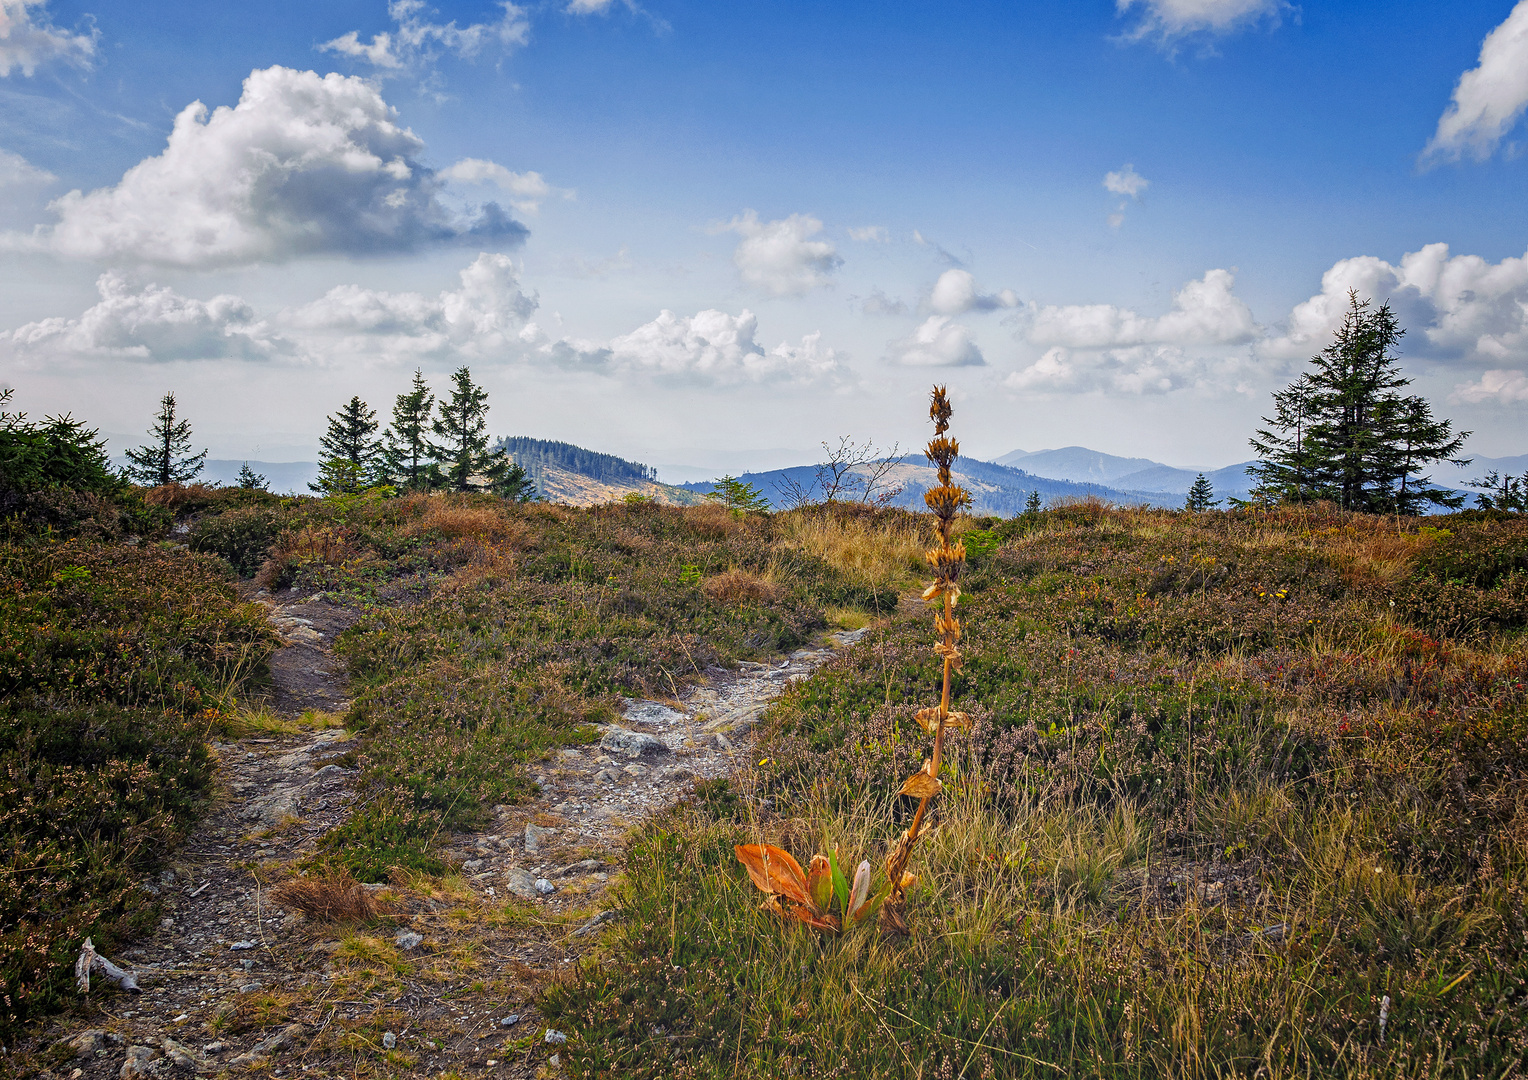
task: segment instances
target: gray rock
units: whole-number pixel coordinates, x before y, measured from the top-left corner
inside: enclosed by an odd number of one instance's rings
[[[395,937],[395,944],[404,951],[409,951],[419,946],[423,940],[423,936],[419,933],[407,930],[400,930]]]
[[[551,882],[544,878],[539,878],[534,883],[534,887],[537,892],[542,895],[549,895],[555,890],[555,886]]]
[[[682,782],[694,779],[697,774],[690,768],[683,766],[673,766],[664,773],[664,778],[672,782]]]
[[[604,749],[630,757],[662,755],[671,753],[670,748],[657,737],[611,725],[607,730],[599,745]]]
[[[858,643],[868,632],[870,628],[866,627],[857,630],[836,632],[831,636],[832,640],[841,646],[851,646]]]
[[[568,763],[577,763],[583,759],[583,752],[574,748],[564,748],[559,751],[559,758]]]
[[[616,771],[610,768],[603,768],[596,773],[595,780],[602,783],[614,784],[618,777]]]
[[[504,875],[506,889],[512,893],[525,899],[534,899],[538,896],[535,876],[525,869],[520,867],[514,867],[506,871]]]
[[[262,983],[257,982],[250,982],[239,985],[238,990],[241,993],[253,993],[259,991],[262,987]]]
[[[259,821],[269,826],[275,826],[290,818],[296,817],[299,797],[299,785],[289,784],[276,786],[265,797],[251,801],[243,816],[246,820]]]
[[[232,943],[228,946],[231,951],[245,951],[253,949],[257,947],[257,943],[252,940],[245,940]]]
[[[556,835],[556,829],[537,826],[531,823],[526,823],[524,831],[525,851],[530,854],[539,854],[542,843]]]
[[[520,1014],[511,1014],[500,1019],[499,1023],[501,1027],[511,1027],[518,1023],[521,1019]]]
[[[338,765],[330,763],[317,770],[313,775],[314,780],[324,779],[342,774],[346,771]]]
[[[87,1029],[58,1044],[72,1049],[75,1055],[80,1057],[92,1056],[98,1051],[104,1050],[107,1042],[107,1033],[102,1029]]]
[[[566,801],[553,807],[553,812],[563,816],[574,816],[583,812],[581,807],[571,801]]]
[[[633,763],[624,767],[623,772],[634,778],[639,778],[648,774],[648,768],[640,764]]]
[[[120,1080],[134,1080],[134,1078],[150,1076],[154,1071],[153,1063],[157,1052],[150,1046],[131,1046],[127,1049],[125,1062],[118,1073]]]
[[[213,1065],[199,1053],[169,1037],[164,1037],[161,1042],[165,1057],[178,1068],[194,1072],[207,1072],[212,1070]]]
[[[306,1030],[302,1023],[293,1023],[258,1043],[249,1051],[230,1060],[229,1065],[246,1065],[258,1063],[273,1054],[289,1049]]]
[[[393,1032],[389,1031],[384,1033],[381,1040],[383,1048],[387,1050],[391,1050],[395,1048],[397,1041],[397,1035]]]
[[[470,873],[475,872],[481,869],[483,865],[483,859],[479,858],[464,861],[462,865],[464,870]]]
[[[548,1044],[562,1044],[567,1042],[567,1035],[548,1027],[545,1033],[544,1038],[544,1042]]]
[[[557,872],[557,876],[564,877],[582,873],[588,873],[602,869],[604,863],[597,859],[586,859],[567,866]]]
[[[636,724],[648,724],[658,726],[667,726],[688,720],[687,715],[655,701],[627,699],[624,711],[625,718],[630,722]]]
[[[718,733],[712,737],[713,743],[717,749],[726,752],[731,752],[734,748],[734,744],[724,734]]]

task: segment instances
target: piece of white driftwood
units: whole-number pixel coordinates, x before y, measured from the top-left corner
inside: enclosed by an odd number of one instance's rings
[[[75,971],[78,987],[81,992],[89,992],[91,974],[94,970],[123,989],[132,993],[141,993],[135,974],[120,968],[96,952],[91,939],[87,938],[84,942],[75,966]]]

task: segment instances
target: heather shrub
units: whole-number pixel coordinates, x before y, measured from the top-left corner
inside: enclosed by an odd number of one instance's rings
[[[237,602],[220,561],[168,547],[33,542],[0,546],[0,830],[10,854],[0,860],[0,1033],[63,1002],[71,977],[69,965],[86,935],[107,949],[152,916],[152,898],[135,886],[185,831],[207,797],[212,769],[205,750],[205,734],[228,690],[259,669],[275,641],[260,611]]]
[[[188,540],[191,550],[219,555],[229,563],[241,578],[253,577],[266,561],[272,546],[285,527],[291,513],[278,505],[255,505],[201,517],[192,527]]]

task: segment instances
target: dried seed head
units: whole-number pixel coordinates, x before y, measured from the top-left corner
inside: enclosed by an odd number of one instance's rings
[[[931,395],[930,418],[936,427],[936,435],[942,435],[947,430],[952,410],[945,387],[937,385],[933,387]]]
[[[970,502],[969,493],[957,486],[944,485],[925,491],[925,503],[943,526],[954,519],[960,510]]]

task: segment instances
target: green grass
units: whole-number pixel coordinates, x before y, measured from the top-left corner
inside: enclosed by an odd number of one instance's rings
[[[535,787],[527,767],[559,747],[592,741],[594,724],[618,719],[621,696],[670,696],[701,675],[707,666],[798,647],[825,629],[824,610],[877,604],[877,592],[812,554],[783,544],[777,522],[758,516],[739,518],[712,507],[678,508],[626,503],[583,510],[543,505],[512,507],[492,499],[437,497],[356,503],[338,525],[328,503],[312,505],[313,518],[291,519],[268,564],[302,588],[319,586],[355,597],[380,596],[408,583],[407,602],[376,604],[337,644],[351,672],[354,703],[347,722],[360,732],[363,806],[326,839],[327,858],[369,881],[402,870],[441,871],[436,849],[452,831],[480,825],[489,806],[531,795]],[[728,570],[746,571],[770,582],[757,600],[728,599],[707,593],[705,581]]]
[[[913,936],[882,939],[870,928],[831,938],[758,910],[759,897],[731,853],[736,842],[777,842],[799,857],[836,847],[842,862],[881,862],[913,806],[890,795],[926,754],[927,738],[910,718],[937,693],[930,614],[903,614],[869,646],[791,690],[774,708],[762,765],[726,794],[713,789],[636,835],[607,952],[546,996],[548,1014],[567,1031],[574,1076],[834,1076],[1502,1076],[1519,1067],[1528,1048],[1528,979],[1523,892],[1528,876],[1528,649],[1510,601],[1485,596],[1496,622],[1438,638],[1439,621],[1402,621],[1391,604],[1434,576],[1440,542],[1454,571],[1515,551],[1521,522],[1429,521],[1433,529],[1319,511],[1194,516],[1076,507],[994,527],[1002,545],[975,562],[962,603],[967,661],[955,697],[976,722],[970,736],[954,740],[937,833],[914,854]],[[1520,569],[1491,574],[1490,590],[1518,588]],[[1383,1045],[1377,1022],[1383,997],[1391,998]]]

